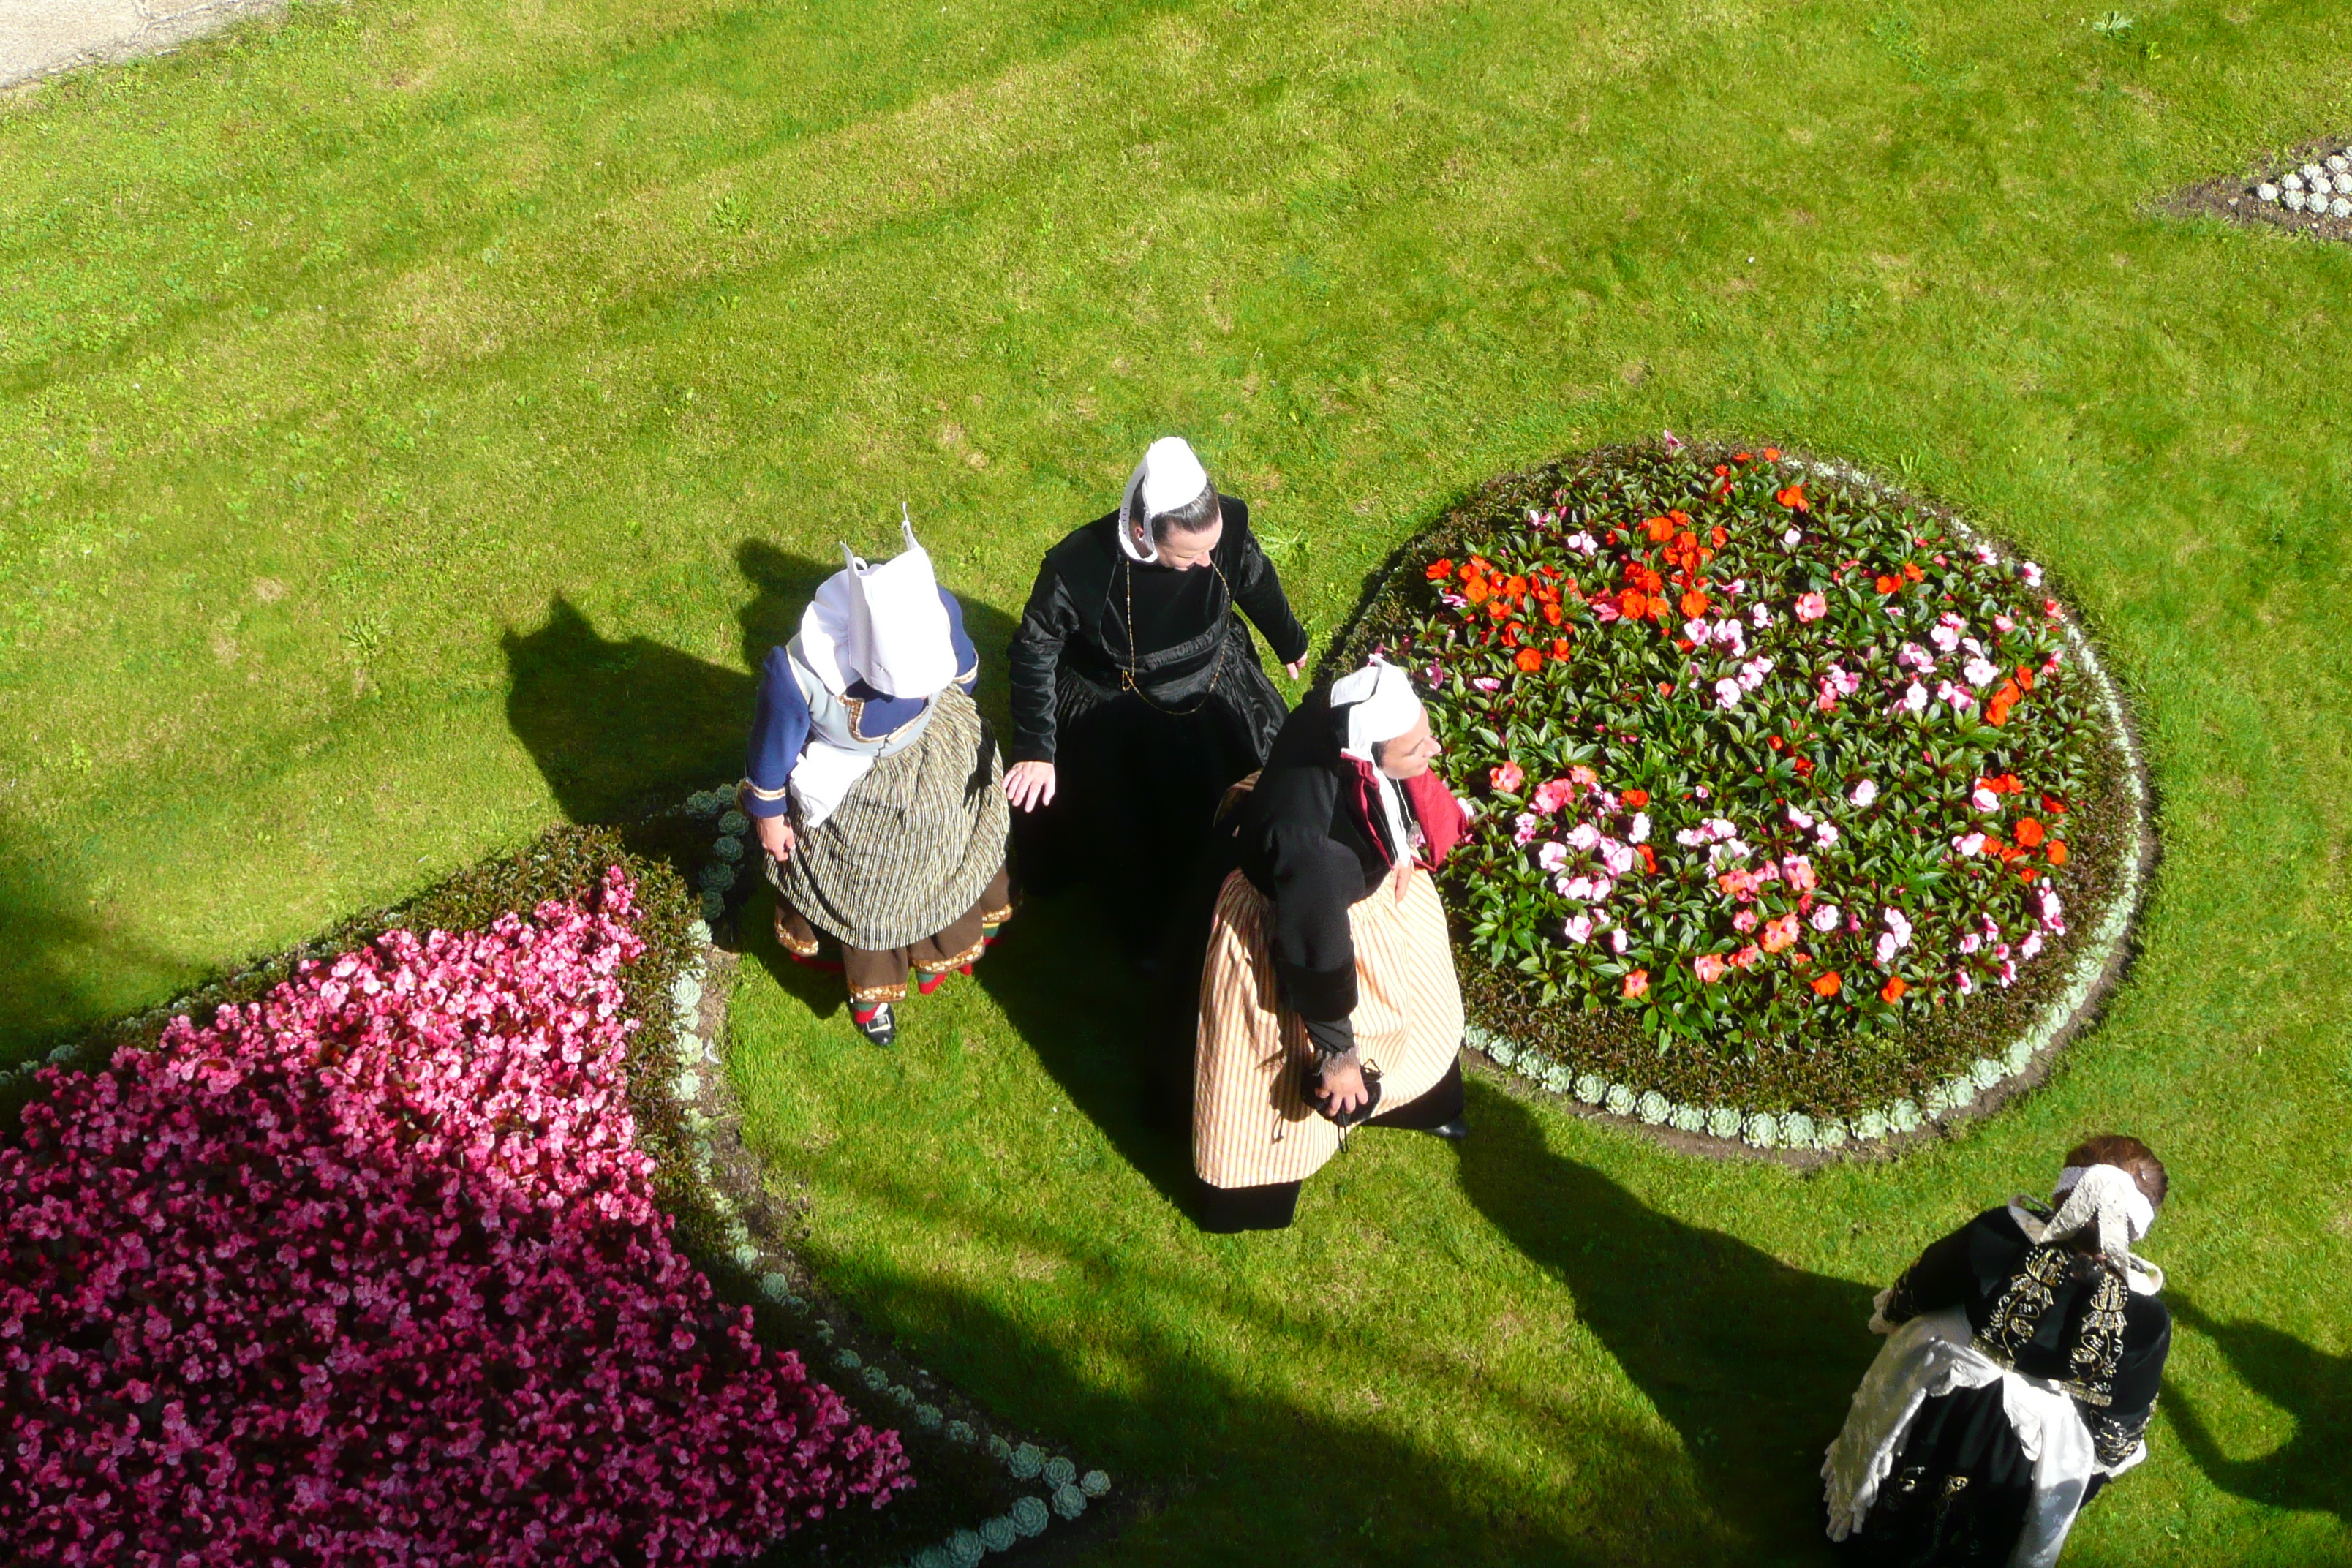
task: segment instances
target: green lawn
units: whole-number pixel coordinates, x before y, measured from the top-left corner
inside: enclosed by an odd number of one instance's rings
[[[2176,1200],[2152,1241],[2183,1322],[2148,1463],[2083,1521],[2070,1563],[2352,1563],[2352,1179],[2344,1155],[2352,982],[2352,250],[2149,216],[2167,190],[2352,120],[2352,34],[2321,0],[2153,5],[2118,36],[2040,5],[1730,0],[956,0],[929,4],[361,0],[0,101],[0,1050],[155,997],[566,817],[621,814],[732,773],[757,658],[845,539],[883,549],[905,498],[993,654],[1045,544],[1105,507],[1150,437],[1181,429],[1253,510],[1319,637],[1392,544],[1485,475],[1666,426],[1843,455],[1950,500],[2051,563],[2133,689],[2156,776],[2166,849],[2133,978],[2049,1088],[1948,1146],[1815,1176],[1699,1163],[1481,1085],[1472,1144],[1370,1135],[1314,1184],[1294,1232],[1241,1241],[1195,1236],[1171,1200],[1185,1155],[1139,1117],[1123,981],[1073,906],[1033,908],[985,975],[911,1007],[896,1053],[866,1048],[824,990],[746,965],[735,1064],[759,1146],[811,1200],[809,1247],[840,1291],[980,1396],[1154,1500],[1105,1561],[1811,1562],[1814,1464],[1864,1360],[1866,1299],[1928,1238],[2051,1170],[2077,1134],[2114,1126],[2147,1136],[2173,1164]]]

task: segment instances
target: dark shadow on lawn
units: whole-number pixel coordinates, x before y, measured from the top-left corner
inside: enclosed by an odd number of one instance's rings
[[[2214,1341],[2242,1381],[2294,1418],[2295,1435],[2274,1451],[2259,1458],[2241,1460],[2225,1458],[2188,1396],[2177,1387],[2168,1388],[2164,1410],[2188,1452],[2212,1482],[2223,1489],[2258,1503],[2289,1510],[2329,1511],[2352,1521],[2352,1469],[2346,1465],[2347,1448],[2352,1445],[2352,1356],[2332,1355],[2258,1321],[2218,1321],[2176,1293],[2167,1297],[2175,1321]]]
[[[0,824],[0,1068],[13,1064],[143,998],[166,996],[200,978],[204,967],[122,937],[110,908],[121,896],[96,903],[73,897],[51,868],[68,856],[45,857],[31,840]]]
[[[1579,1312],[1637,1386],[1685,1438],[1709,1504],[1773,1561],[1826,1559],[1819,1511],[1821,1460],[1879,1342],[1864,1331],[1874,1292],[1866,1286],[1797,1269],[1734,1237],[1661,1214],[1604,1176],[1549,1152],[1541,1125],[1527,1106],[1505,1092],[1474,1081],[1462,1178],[1473,1203],[1534,1261],[1559,1275],[1575,1295]]]

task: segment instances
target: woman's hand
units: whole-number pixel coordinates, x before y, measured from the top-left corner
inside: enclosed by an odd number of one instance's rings
[[[1284,667],[1289,679],[1296,680],[1301,678],[1302,673],[1306,667],[1307,660],[1302,656],[1300,659],[1287,663]]]
[[[1322,1099],[1321,1107],[1325,1113],[1336,1119],[1349,1115],[1365,1103],[1370,1097],[1359,1059],[1352,1055],[1331,1058],[1321,1068]]]
[[[796,846],[796,837],[785,816],[780,816],[753,818],[759,841],[769,856],[780,863],[789,858]]]
[[[1005,774],[1004,788],[1008,800],[1024,813],[1052,803],[1056,786],[1055,766],[1052,762],[1026,761],[1014,764]]]

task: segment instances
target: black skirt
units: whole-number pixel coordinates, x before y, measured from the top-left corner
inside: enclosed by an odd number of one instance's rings
[[[1171,912],[1181,904],[1217,806],[1230,785],[1259,768],[1286,709],[1259,664],[1254,641],[1238,619],[1228,619],[1229,646],[1216,684],[1203,694],[1178,689],[1144,694],[1105,688],[1066,660],[1057,681],[1059,742],[1055,802],[1034,812],[1014,812],[1014,844],[1021,885],[1027,891],[1047,894],[1089,883],[1104,901],[1107,919],[1131,958],[1157,954]]]
[[[1885,1568],[1999,1568],[2007,1562],[2021,1534],[2033,1491],[2033,1462],[2025,1454],[2006,1412],[2000,1383],[1928,1398],[1922,1405],[1891,1472],[1861,1525],[1841,1548],[1847,1563]]]

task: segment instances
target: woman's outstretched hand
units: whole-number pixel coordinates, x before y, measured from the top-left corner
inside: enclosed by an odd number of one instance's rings
[[[1015,763],[1004,776],[1004,787],[1008,801],[1025,813],[1052,803],[1055,794],[1056,781],[1055,765],[1052,762],[1028,761]]]
[[[1335,1119],[1347,1117],[1370,1100],[1370,1092],[1363,1077],[1360,1062],[1351,1057],[1333,1058],[1323,1067],[1321,1076],[1322,1097],[1319,1105],[1326,1114]]]
[[[789,858],[796,846],[795,836],[785,816],[780,816],[753,818],[759,841],[769,856],[781,864]]]

